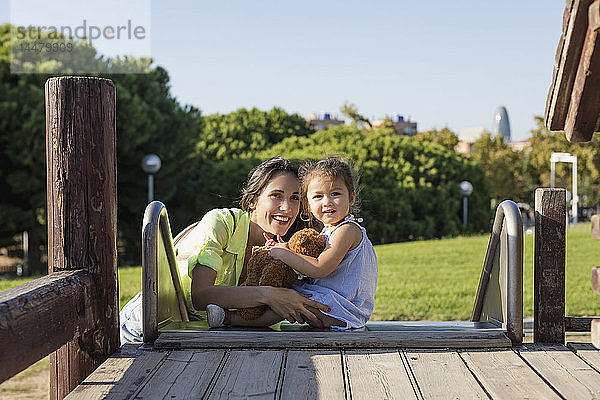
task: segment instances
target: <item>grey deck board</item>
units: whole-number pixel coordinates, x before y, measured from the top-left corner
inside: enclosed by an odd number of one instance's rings
[[[148,349],[137,345],[127,345],[105,362],[68,396],[69,399],[167,399],[190,398],[221,399],[255,398],[264,399],[340,399],[405,398],[409,399],[484,398],[514,399],[521,398],[600,398],[600,351],[589,344],[571,344],[567,346],[529,345],[507,349],[422,349],[394,347],[386,348],[275,349],[271,348],[235,349],[198,348],[173,350]]]
[[[515,349],[527,362],[530,366],[546,379],[549,384],[565,398],[570,399],[596,399],[600,398],[600,373],[592,368],[584,361],[566,347],[561,345],[548,345],[544,346],[533,344],[526,344],[519,349]]]
[[[460,353],[467,366],[492,398],[497,399],[557,399],[561,398],[536,373],[514,352],[510,348],[501,350],[468,350]]]
[[[225,350],[187,350],[190,354],[189,360],[173,382],[163,398],[170,399],[180,399],[201,398],[210,386],[210,384],[214,377],[225,355]],[[166,368],[164,363],[162,368]]]
[[[342,356],[340,351],[324,350],[290,350],[287,355],[285,372],[283,379],[280,398],[293,400],[318,399],[346,399],[344,371],[342,367]]]
[[[185,331],[160,333],[153,346],[158,349],[200,348],[276,348],[280,349],[301,348],[346,348],[350,349],[361,348],[391,348],[395,347],[426,348],[472,348],[511,347],[511,342],[501,330],[495,329],[484,330],[414,331],[343,332],[329,331],[307,332],[255,332],[223,330],[218,330],[202,332],[193,332]]]
[[[578,356],[595,369],[595,370],[600,372],[600,351],[594,347],[594,345],[587,343],[567,343],[568,347],[574,351]]]
[[[129,399],[150,380],[162,364],[169,352],[165,351],[159,351],[141,350],[139,345],[131,344],[126,344],[91,374],[65,398],[70,399]]]
[[[442,349],[436,349],[432,350],[424,349],[416,350],[410,349],[405,351],[406,358],[421,392],[424,398],[429,399],[487,399],[488,397],[485,392],[471,373],[457,352],[452,350]]]
[[[402,357],[397,349],[379,349],[375,350],[351,350],[345,351],[344,358],[347,370],[349,389],[352,400],[365,399],[419,399],[418,391],[414,388],[403,361]]]
[[[212,387],[208,389],[205,398],[212,399],[238,399],[242,398],[263,399],[274,399],[276,393],[284,355],[284,351],[272,350],[231,350],[227,356],[221,370]]]

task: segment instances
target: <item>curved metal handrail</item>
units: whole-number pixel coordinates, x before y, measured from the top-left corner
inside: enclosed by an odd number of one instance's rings
[[[166,208],[164,204],[159,201],[152,201],[146,208],[144,215],[142,231],[142,299],[143,333],[144,342],[151,343],[158,337],[159,312],[158,307],[158,254],[161,239],[165,250],[173,285],[175,290],[179,312],[179,318],[183,321],[189,321],[182,288],[179,277],[173,241]]]
[[[501,304],[506,313],[505,325],[508,336],[514,344],[521,343],[523,335],[523,226],[520,211],[516,203],[510,200],[504,200],[497,208],[491,235],[486,254],[483,268],[471,318],[472,321],[480,321],[487,290],[489,286],[495,259],[501,245],[502,233],[506,233],[506,264],[501,263],[500,267],[506,266],[506,304]]]

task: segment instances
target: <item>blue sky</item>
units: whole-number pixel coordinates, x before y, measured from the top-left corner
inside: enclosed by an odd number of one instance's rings
[[[533,117],[543,113],[551,79],[555,53],[561,30],[565,0],[497,1],[474,0],[438,1],[263,1],[224,1],[153,1],[146,7],[139,7],[139,17],[145,19],[150,8],[151,55],[156,63],[167,69],[171,77],[171,91],[182,104],[192,104],[206,114],[230,112],[240,107],[268,109],[275,106],[307,116],[314,112],[337,113],[345,100],[356,104],[360,112],[370,117],[381,118],[387,114],[398,113],[417,121],[419,130],[448,127],[458,133],[461,129],[478,126],[492,130],[495,109],[502,105],[507,108],[514,140],[525,139],[534,125]],[[102,15],[113,9],[88,2],[90,15]],[[8,1],[0,0],[0,22],[9,21]],[[111,57],[118,47],[102,47],[99,43],[100,50]],[[69,7],[57,7],[53,1],[54,9],[68,15]],[[31,8],[31,19],[36,18],[36,6]],[[48,18],[49,14],[40,12],[37,18]]]

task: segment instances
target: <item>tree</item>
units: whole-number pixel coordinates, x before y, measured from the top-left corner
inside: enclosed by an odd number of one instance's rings
[[[578,156],[578,176],[580,193],[583,199],[581,206],[596,206],[600,201],[600,136],[596,133],[590,142],[584,143],[571,143],[567,141],[563,132],[551,132],[546,128],[542,117],[535,116],[536,128],[531,131],[531,152],[528,158],[527,172],[536,187],[550,187],[550,157],[552,152],[567,152]],[[571,165],[563,163],[556,163],[556,186],[570,189],[572,185],[571,180]]]
[[[529,149],[517,152],[508,147],[504,142],[502,136],[491,137],[490,133],[484,133],[474,144],[471,159],[484,170],[487,178],[491,182],[495,198],[498,203],[505,199],[509,199],[519,202],[523,202],[532,203],[534,186],[531,177],[527,172],[527,162],[529,158]]]
[[[490,202],[490,187],[482,170],[472,162],[453,152],[427,142],[412,140],[405,136],[393,134],[387,129],[360,130],[350,126],[336,126],[313,134],[308,137],[293,137],[286,139],[263,153],[261,159],[279,154],[296,159],[319,159],[328,155],[336,154],[345,156],[352,160],[361,177],[361,213],[369,230],[370,238],[376,243],[386,243],[424,238],[433,238],[454,235],[462,231],[461,222],[462,215],[459,181],[470,180],[475,188],[469,202],[470,232],[488,231],[491,217]]]
[[[340,109],[343,115],[351,119],[354,126],[358,127],[362,127],[365,125],[372,129],[372,125],[368,118],[365,117],[359,113],[357,107],[353,104],[346,101]]]
[[[170,203],[169,209],[172,216],[171,221],[176,232],[198,219],[211,208],[236,206],[241,190],[248,176],[249,171],[263,161],[255,155],[286,138],[309,136],[313,131],[305,119],[297,114],[289,114],[278,107],[265,112],[255,108],[249,110],[242,108],[230,113],[209,115],[202,118],[202,128],[195,143],[195,150],[186,163],[186,167],[180,171],[181,183],[177,188],[177,193]]]
[[[274,108],[267,112],[254,108],[248,110],[242,108],[227,114],[213,114],[203,118],[204,128],[201,133],[196,144],[196,154],[203,159],[212,160],[223,160],[241,157],[249,157],[290,136],[306,136],[313,132],[306,120],[297,114],[289,114],[279,108]]]
[[[140,263],[140,224],[146,202],[145,177],[139,165],[143,155],[153,152],[162,157],[163,167],[156,177],[156,193],[158,199],[167,202],[174,198],[182,171],[193,150],[193,141],[199,136],[202,125],[199,111],[191,107],[183,107],[169,94],[169,74],[161,67],[150,68],[150,59],[103,59],[89,46],[77,41],[74,46],[68,66],[59,52],[55,59],[37,60],[41,69],[51,66],[65,68],[54,70],[70,75],[85,63],[89,63],[91,55],[110,72],[119,72],[100,75],[113,80],[117,88],[118,230],[121,262]],[[14,235],[26,230],[30,231],[30,237],[45,239],[45,196],[46,190],[44,84],[50,74],[10,74],[10,25],[1,25],[0,30],[0,183],[3,193],[0,199],[0,237],[6,242]],[[128,74],[124,72],[140,72],[141,69],[146,73]]]
[[[422,132],[418,132],[413,138],[415,140],[419,140],[426,141],[440,145],[445,148],[449,150],[453,151],[459,140],[458,136],[448,128],[446,127],[440,130],[431,130]]]

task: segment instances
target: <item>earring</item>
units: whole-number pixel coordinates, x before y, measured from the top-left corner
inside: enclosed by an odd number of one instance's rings
[[[310,222],[311,219],[310,214],[300,213],[300,219],[305,222]]]

